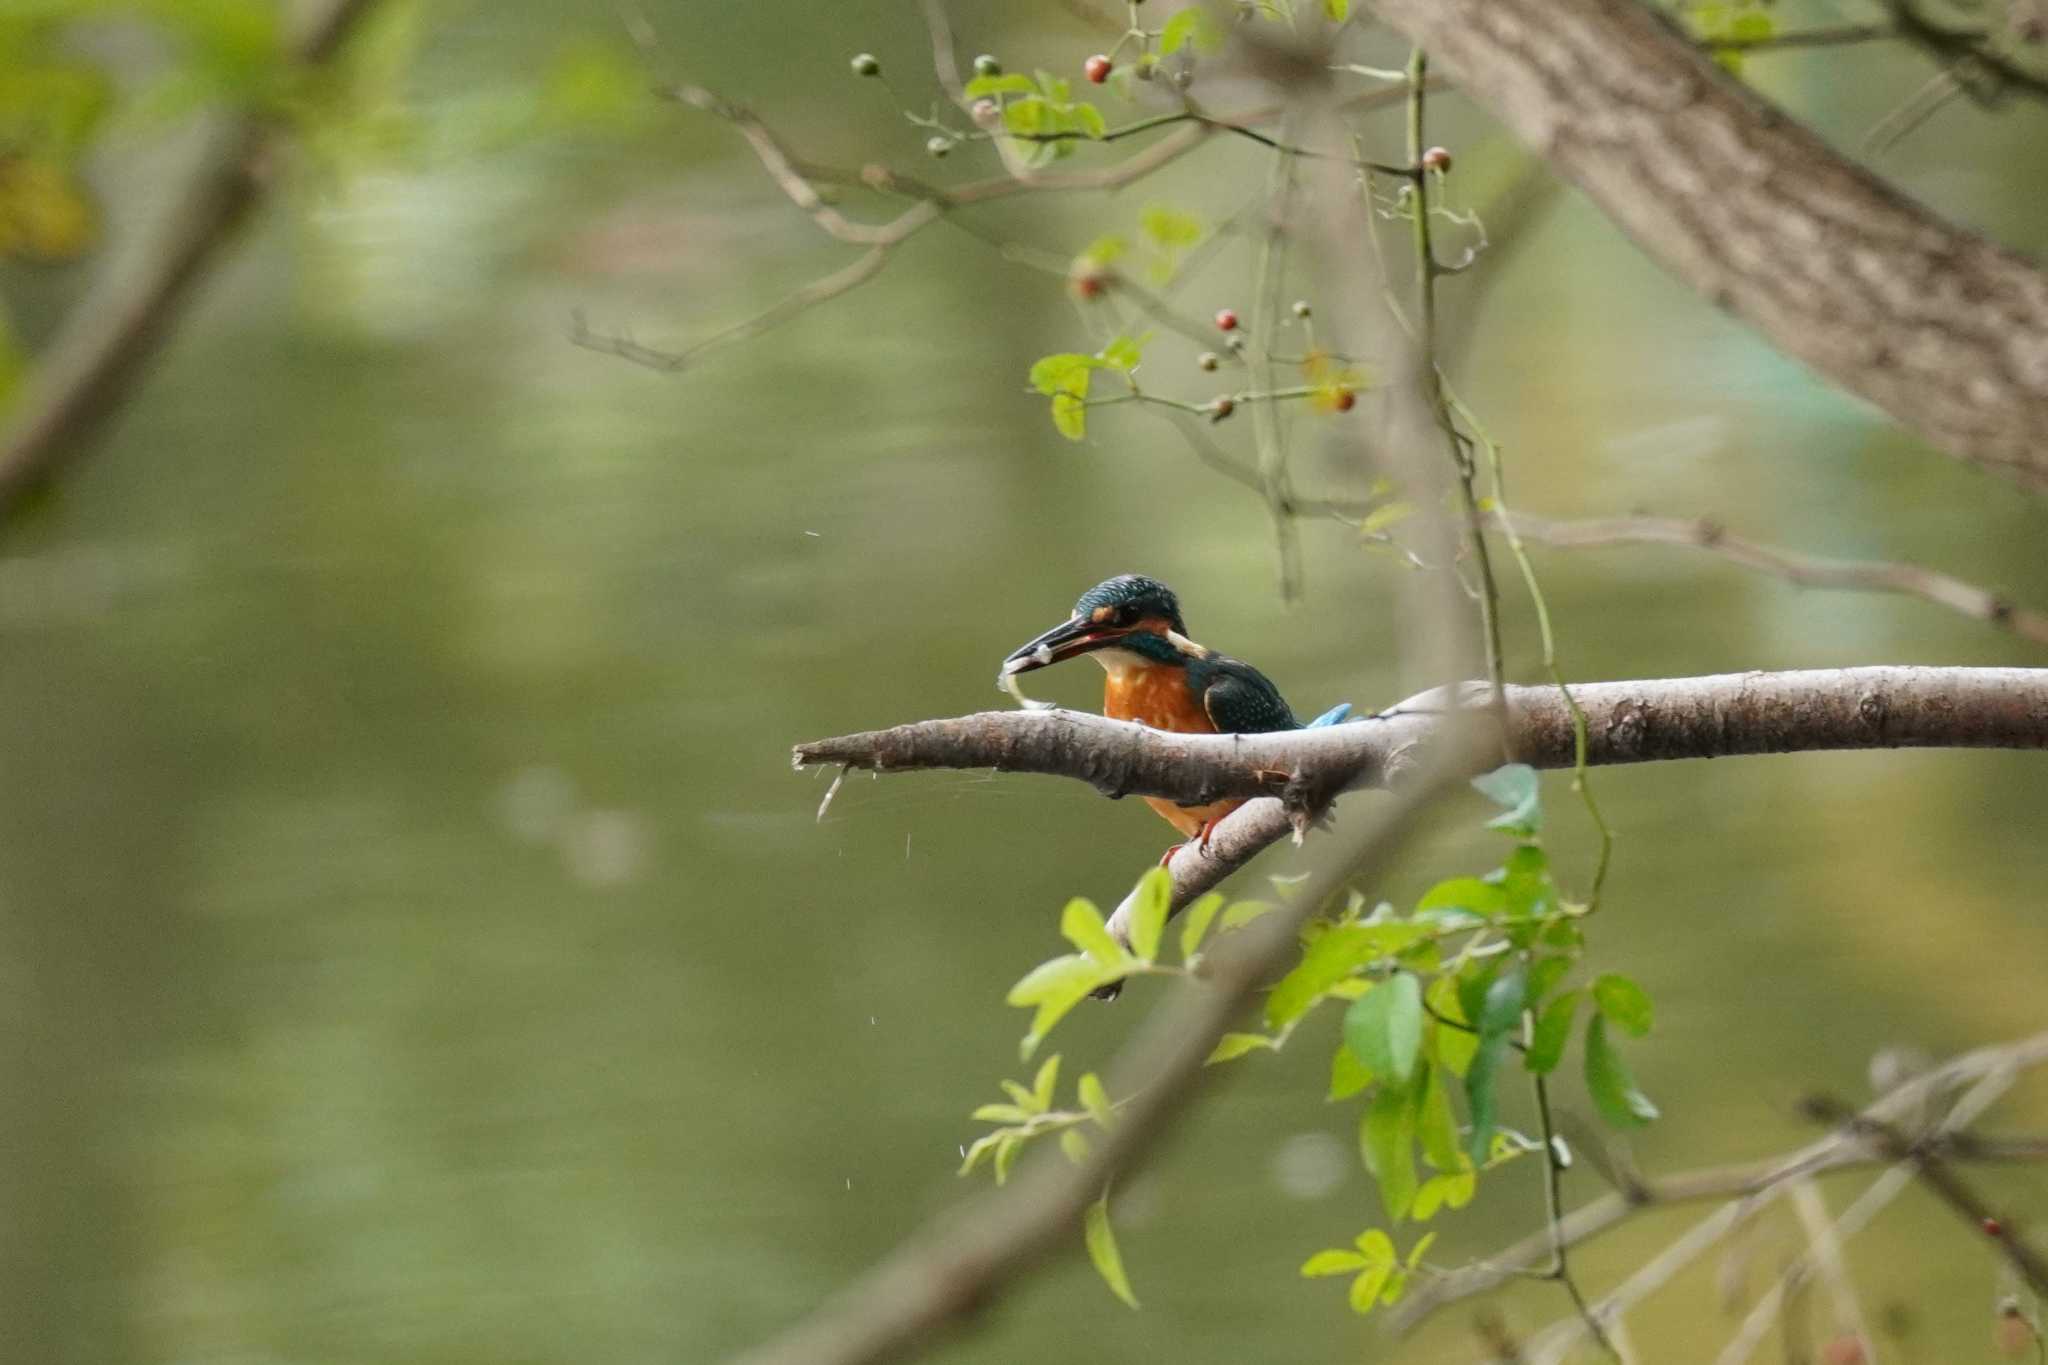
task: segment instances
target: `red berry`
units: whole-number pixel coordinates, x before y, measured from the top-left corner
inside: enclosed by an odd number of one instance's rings
[[[1084,260],[1069,274],[1069,286],[1075,297],[1082,300],[1095,300],[1107,291],[1107,282],[1105,275],[1094,262]]]
[[[1101,84],[1105,82],[1113,69],[1113,65],[1110,58],[1103,54],[1095,54],[1086,59],[1083,70],[1090,83]]]
[[[1219,330],[1226,332],[1234,331],[1239,325],[1238,315],[1233,310],[1226,308],[1219,311],[1215,316],[1215,324]]]
[[[1210,406],[1209,413],[1211,422],[1219,422],[1229,417],[1234,411],[1235,405],[1233,400],[1228,397],[1219,397]]]
[[[1987,1236],[1998,1238],[2003,1236],[2003,1225],[1996,1217],[1987,1217],[1982,1220],[1982,1229]]]
[[[1420,162],[1423,170],[1441,173],[1448,173],[1452,165],[1452,155],[1442,146],[1433,146],[1423,153]]]
[[[1340,412],[1349,412],[1355,407],[1356,399],[1355,392],[1348,388],[1338,389],[1334,399],[1335,409]]]

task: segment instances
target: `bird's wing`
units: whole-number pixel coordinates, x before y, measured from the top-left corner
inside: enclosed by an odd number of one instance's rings
[[[1218,659],[1213,680],[1202,694],[1204,709],[1220,733],[1262,733],[1299,728],[1299,723],[1275,686],[1254,668],[1235,660]]]

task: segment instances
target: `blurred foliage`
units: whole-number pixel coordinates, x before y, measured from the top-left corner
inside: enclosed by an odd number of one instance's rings
[[[1303,931],[1301,960],[1269,989],[1261,1016],[1267,1031],[1227,1033],[1209,1059],[1211,1065],[1284,1048],[1321,1002],[1348,1001],[1330,1068],[1329,1100],[1363,1099],[1357,1143],[1390,1223],[1423,1222],[1472,1202],[1480,1176],[1531,1152],[1562,1167],[1571,1161],[1555,1131],[1525,1134],[1501,1123],[1499,1089],[1509,1057],[1539,1087],[1562,1061],[1580,1004],[1593,1004],[1582,1035],[1584,1080],[1597,1111],[1616,1128],[1636,1128],[1657,1117],[1610,1037],[1609,1025],[1638,1038],[1651,1030],[1654,1007],[1646,990],[1624,974],[1604,972],[1587,987],[1567,986],[1585,951],[1582,922],[1590,908],[1558,892],[1543,841],[1539,776],[1515,763],[1476,779],[1472,785],[1503,808],[1484,825],[1517,841],[1503,865],[1482,876],[1452,876],[1426,889],[1408,914],[1353,889],[1341,911],[1311,916]],[[1226,902],[1214,892],[1189,907],[1180,936],[1178,966],[1160,961],[1172,885],[1165,868],[1154,868],[1135,887],[1128,947],[1110,935],[1096,906],[1078,897],[1066,906],[1059,928],[1077,951],[1042,963],[1011,988],[1008,1003],[1035,1011],[1020,1049],[1027,1060],[1060,1020],[1093,992],[1140,974],[1199,978],[1211,935],[1240,927],[1275,909],[1271,901]],[[1029,1142],[1055,1133],[1070,1160],[1086,1159],[1088,1144],[1073,1139],[1090,1124],[1109,1127],[1118,1107],[1092,1072],[1080,1077],[1075,1108],[1053,1109],[1059,1058],[1042,1064],[1031,1086],[1004,1080],[1011,1103],[981,1105],[971,1117],[1000,1125],[967,1148],[962,1175],[990,1160],[999,1184]],[[1389,1233],[1375,1227],[1360,1235],[1354,1248],[1319,1251],[1301,1268],[1304,1276],[1353,1275],[1350,1303],[1359,1313],[1399,1301],[1419,1272],[1432,1232],[1398,1256]],[[1136,1307],[1104,1213],[1090,1218],[1087,1241],[1098,1269],[1114,1293]],[[1462,1122],[1450,1097],[1455,1088],[1463,1102]],[[1549,1123],[1547,1099],[1537,1111]]]

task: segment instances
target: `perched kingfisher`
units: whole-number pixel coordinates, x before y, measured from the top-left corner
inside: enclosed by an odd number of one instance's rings
[[[1253,666],[1204,647],[1188,637],[1176,595],[1164,584],[1143,575],[1123,574],[1100,583],[1080,596],[1069,618],[1011,653],[1002,665],[1005,678],[1090,653],[1107,671],[1103,710],[1106,715],[1163,730],[1192,733],[1260,733],[1303,728],[1274,684]],[[1200,838],[1204,848],[1214,824],[1243,803],[1243,797],[1188,807],[1159,797],[1145,797],[1146,802],[1188,839]],[[1318,726],[1342,718],[1348,705],[1317,719]]]

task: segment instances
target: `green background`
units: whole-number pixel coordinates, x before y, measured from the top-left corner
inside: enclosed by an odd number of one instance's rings
[[[1107,573],[1143,569],[1178,587],[1197,638],[1257,662],[1303,711],[1392,701],[1396,563],[1332,522],[1305,525],[1306,600],[1282,606],[1263,509],[1136,410],[1095,413],[1086,444],[1061,441],[1022,380],[1034,357],[1095,344],[1058,283],[944,223],[919,236],[871,286],[676,376],[573,348],[571,312],[656,342],[701,336],[849,259],[773,189],[727,127],[602,88],[591,117],[531,122],[533,90],[566,60],[635,61],[603,7],[499,0],[426,9],[391,98],[418,126],[391,148],[360,127],[304,160],[97,451],[0,554],[0,1353],[47,1363],[708,1360],[786,1325],[963,1190],[951,1172],[1025,1025],[1002,992],[1047,955],[1069,894],[1113,902],[1171,836],[1144,808],[1053,779],[951,773],[851,780],[819,823],[823,779],[788,769],[793,740],[997,705],[995,664]],[[2035,755],[1930,752],[1753,759],[1599,773],[1620,841],[1592,958],[1652,990],[1660,1028],[1629,1056],[1667,1117],[1634,1143],[1651,1171],[1773,1153],[1811,1136],[1793,1102],[1809,1089],[1860,1097],[1869,1056],[1898,1043],[1943,1053],[2041,1027],[2048,770]],[[1664,278],[1575,194],[1488,199],[1495,252],[1444,288],[1452,374],[1507,448],[1516,505],[1555,515],[1712,514],[1742,534],[1824,553],[1924,560],[2048,604],[2040,503],[1911,442]],[[1119,1233],[1144,1312],[1128,1313],[1074,1255],[1004,1298],[945,1359],[1438,1359],[1477,1352],[1463,1311],[1396,1349],[1296,1266],[1380,1218],[1355,1154],[1355,1108],[1320,1101],[1334,1017],[1279,1055],[1245,1059],[1120,1196]],[[1801,591],[1679,550],[1537,551],[1570,675],[1586,679],[1873,663],[2040,664],[2044,651],[1917,602]],[[845,74],[852,51],[878,52],[911,108],[938,97],[912,5],[651,4],[668,67],[746,99],[810,157],[968,179],[993,169],[973,148],[934,166],[884,90]],[[1871,1313],[1904,1325],[1897,1360],[1987,1359],[1997,1259],[1917,1193],[1851,1249]],[[2039,252],[2048,118],[2021,104],[1994,115],[1955,105],[1874,164],[1948,214]],[[1217,219],[1262,182],[1259,149],[1222,143],[1126,195],[1012,201],[972,222],[1061,256],[1162,201]],[[1754,59],[1750,75],[1848,148],[1927,71],[1897,49]],[[1074,69],[1100,41],[1056,4],[961,8],[965,49]],[[1432,1258],[1454,1265],[1538,1225],[1534,1168],[1508,1170],[1444,1228]],[[1705,1359],[1728,1331],[1707,1267],[1633,1320],[1650,1359]],[[94,173],[117,237],[158,204],[179,149],[142,132],[111,146]],[[1458,192],[1477,203],[1527,170],[1460,98],[1435,101]],[[1155,995],[1143,985],[1062,1025],[1069,1077],[1102,1059]],[[1603,1288],[1690,1222],[1683,1211],[1649,1218],[1582,1255],[1586,1282]],[[1500,855],[1470,818],[1403,870],[1393,897]],[[93,267],[0,275],[34,339]],[[1546,782],[1562,876],[1582,886],[1591,844],[1560,778]],[[1182,295],[1194,315],[1247,303],[1247,261],[1228,252]],[[1296,448],[1307,483],[1356,494],[1357,474],[1303,416]],[[1801,1245],[1786,1222],[1743,1244],[1753,1289]],[[1521,1329],[1569,1311],[1555,1286],[1521,1285],[1502,1300]],[[2047,1213],[2039,1180],[2003,1172],[1990,1181],[2020,1222]],[[1201,398],[1204,380],[1172,338],[1153,357],[1165,386]],[[1512,671],[1538,676],[1526,601],[1510,591]],[[1041,674],[1043,695],[1096,705],[1096,673]],[[1398,160],[1398,116],[1379,115],[1367,146]]]

